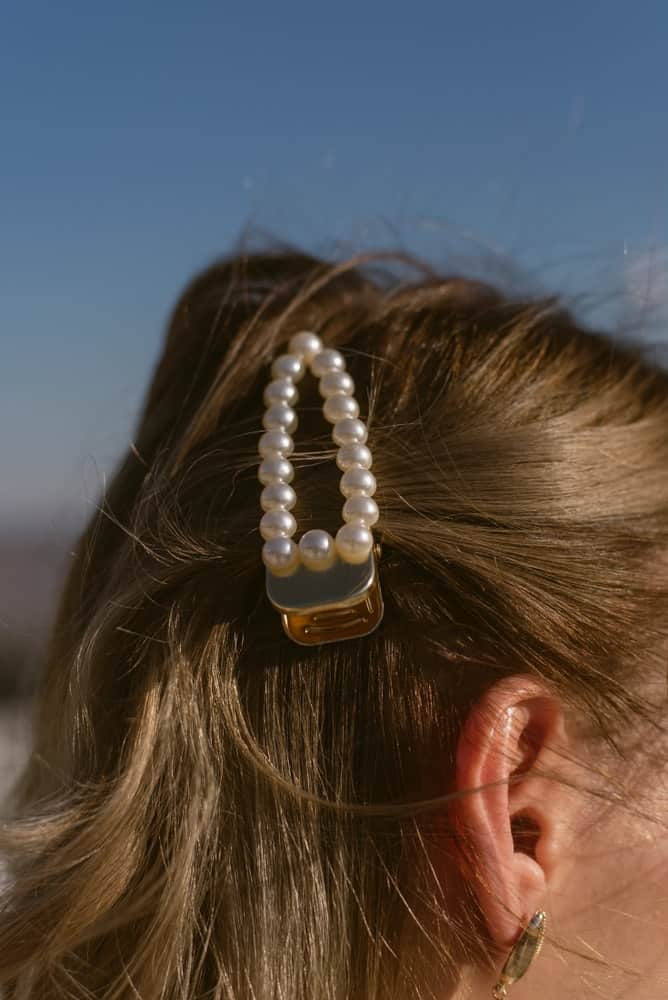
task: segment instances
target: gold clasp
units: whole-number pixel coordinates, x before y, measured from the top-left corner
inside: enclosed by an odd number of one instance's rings
[[[371,632],[378,626],[383,616],[384,609],[375,556],[373,550],[362,564],[351,564],[338,559],[326,570],[311,570],[301,564],[295,572],[287,576],[278,576],[267,570],[266,587],[269,600],[280,612],[285,633],[294,641],[303,645],[313,645],[362,636]]]

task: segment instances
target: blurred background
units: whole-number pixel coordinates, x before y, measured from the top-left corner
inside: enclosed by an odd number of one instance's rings
[[[411,249],[447,269],[472,271],[508,287],[558,291],[590,319],[643,338],[661,351],[668,341],[668,101],[668,8],[663,2],[572,2],[319,3],[127,2],[108,3],[3,3],[0,33],[0,299],[4,311],[0,339],[0,793],[7,787],[29,745],[29,707],[57,594],[75,535],[94,508],[116,461],[132,439],[134,420],[174,299],[193,272],[232,248],[248,228],[330,256],[380,247]]]

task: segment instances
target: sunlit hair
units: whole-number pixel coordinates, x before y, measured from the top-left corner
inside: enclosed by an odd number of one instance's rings
[[[177,303],[134,440],[76,550],[55,628],[39,704],[35,749],[0,840],[13,874],[0,918],[0,977],[9,998],[209,998],[213,1000],[411,1000],[435,996],[435,983],[456,982],[463,955],[486,955],[485,933],[472,895],[451,864],[447,806],[457,734],[469,707],[498,678],[521,671],[539,675],[559,695],[596,759],[624,758],[644,727],[659,724],[642,682],[664,674],[668,628],[668,376],[635,345],[584,328],[554,299],[515,302],[484,283],[445,275],[399,255],[377,255],[333,265],[293,251],[235,254],[198,275]],[[381,519],[375,529],[386,615],[378,631],[362,639],[309,648],[290,643],[265,595],[256,453],[269,362],[294,332],[310,328],[344,352],[370,432]],[[315,526],[334,532],[340,521],[339,473],[315,380],[303,381],[294,460],[300,531]]]

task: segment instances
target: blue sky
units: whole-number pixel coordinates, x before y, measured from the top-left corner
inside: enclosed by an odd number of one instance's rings
[[[5,470],[0,485],[0,525],[40,518],[57,524],[71,512],[86,512],[127,441],[173,299],[192,272],[231,246],[247,223],[320,251],[403,244],[444,264],[515,265],[531,286],[615,295],[619,292],[659,295],[665,290],[668,231],[668,6],[660,2],[460,3],[269,3],[39,2],[4,4],[0,36],[0,296],[0,448]]]

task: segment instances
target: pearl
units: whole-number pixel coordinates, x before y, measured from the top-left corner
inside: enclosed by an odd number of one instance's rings
[[[378,507],[375,501],[371,498],[367,496],[355,496],[347,499],[343,506],[342,514],[344,521],[351,523],[360,523],[369,528],[378,521],[379,515]]]
[[[322,340],[315,333],[304,331],[296,334],[291,337],[288,344],[288,349],[291,354],[295,354],[306,363],[310,363],[314,356],[323,350]]]
[[[281,404],[274,404],[267,408],[263,416],[263,427],[267,430],[279,429],[284,431],[289,434],[293,433],[297,425],[297,414],[291,407]]]
[[[274,404],[284,404],[289,406],[295,403],[298,398],[298,392],[293,382],[287,378],[282,378],[269,382],[264,391],[263,398],[265,406],[271,406]]]
[[[294,489],[286,483],[277,482],[265,486],[260,497],[260,501],[262,508],[265,512],[272,510],[281,509],[290,510],[295,506],[297,499]]]
[[[260,524],[260,533],[265,540],[276,537],[287,536],[292,536],[297,529],[297,523],[294,517],[288,510],[276,509],[265,513],[261,519]]]
[[[294,442],[290,435],[280,429],[268,430],[260,437],[258,445],[258,451],[262,457],[288,457],[294,450]]]
[[[317,571],[329,568],[335,560],[336,552],[333,538],[329,533],[321,529],[311,529],[301,536],[298,544],[301,562],[306,568]]]
[[[372,456],[368,447],[363,444],[347,444],[340,447],[337,454],[336,461],[337,465],[342,471],[346,471],[351,468],[357,466],[367,469],[372,465]]]
[[[345,418],[349,418],[353,419],[359,417],[359,406],[357,402],[353,397],[341,394],[337,394],[326,399],[323,405],[323,414],[326,420],[332,423],[336,423]]]
[[[335,423],[332,432],[332,438],[337,445],[354,444],[354,443],[363,444],[367,441],[368,431],[364,422],[358,419],[348,418],[343,418]]]
[[[262,556],[265,566],[273,573],[278,576],[288,576],[297,569],[299,562],[299,551],[295,542],[290,537],[280,536],[265,541],[262,550]]]
[[[264,564],[271,573],[286,576],[292,574],[301,563],[306,569],[320,571],[334,566],[338,558],[347,563],[363,564],[373,550],[372,527],[379,519],[378,507],[372,496],[376,490],[376,479],[371,471],[372,455],[367,443],[368,429],[359,417],[360,407],[354,396],[354,381],[345,368],[345,357],[339,350],[324,347],[319,336],[309,331],[301,331],[290,338],[286,352],[275,358],[271,366],[271,379],[264,389],[265,411],[262,422],[264,429],[257,445],[262,460],[258,469],[258,477],[262,483],[260,533],[265,541],[262,550]],[[297,544],[292,537],[297,529],[297,522],[291,511],[298,501],[295,491],[290,484],[296,472],[288,458],[295,450],[293,435],[298,422],[295,406],[299,396],[295,383],[303,377],[308,367],[318,380],[324,418],[332,424],[332,439],[338,447],[336,462],[342,474],[339,488],[345,499],[342,512],[344,523],[334,537],[325,530],[312,529],[304,533]]]
[[[345,497],[368,496],[372,496],[376,490],[376,480],[374,474],[368,470],[358,466],[354,466],[346,470],[340,480],[340,491]]]
[[[301,357],[295,354],[286,353],[277,357],[272,364],[271,369],[272,376],[277,379],[288,378],[295,382],[299,381],[305,373],[305,364]]]
[[[331,370],[325,372],[319,382],[319,390],[321,395],[326,398],[333,395],[340,394],[353,394],[355,388],[353,379],[347,371]]]
[[[345,360],[342,354],[337,350],[329,348],[325,348],[313,357],[310,365],[312,373],[320,379],[327,372],[334,370],[342,372],[345,368]]]
[[[338,530],[335,540],[336,549],[342,560],[349,563],[358,564],[364,562],[370,554],[373,544],[373,537],[371,532],[364,524],[354,523],[347,523]]]
[[[263,460],[259,467],[258,474],[258,478],[265,486],[277,483],[288,483],[294,478],[294,469],[291,463],[285,459],[278,457],[268,457]]]

